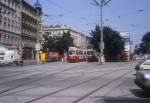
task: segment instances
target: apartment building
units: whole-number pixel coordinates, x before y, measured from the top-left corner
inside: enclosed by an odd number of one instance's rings
[[[21,1],[19,0],[0,0],[0,45],[9,49],[13,49],[18,48],[21,43]]]
[[[87,46],[88,44],[86,43],[90,43],[88,41],[90,40],[86,38],[88,37],[83,34],[73,29],[72,28],[65,25],[57,25],[53,26],[55,25],[51,25],[49,26],[43,26],[42,29],[41,35],[57,36],[61,36],[64,32],[67,33],[65,32],[70,32],[71,36],[73,39],[74,44],[76,47],[83,48],[83,49],[87,48]]]
[[[40,25],[41,19],[42,9],[40,4],[38,0],[36,2],[34,6],[33,6],[29,4],[24,0],[22,0],[22,4],[21,15],[22,15],[21,20],[22,21],[21,26],[22,41],[23,43],[23,58],[26,59],[31,59],[35,58],[35,51],[37,40],[38,39],[39,41],[39,34],[38,36],[40,29]]]

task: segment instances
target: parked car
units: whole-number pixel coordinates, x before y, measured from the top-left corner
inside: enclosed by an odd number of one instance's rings
[[[150,70],[150,59],[146,60],[141,60],[135,67],[135,69],[136,71],[141,70]]]
[[[135,81],[136,85],[144,90],[145,90],[150,92],[150,70],[141,70],[136,72],[136,77]]]

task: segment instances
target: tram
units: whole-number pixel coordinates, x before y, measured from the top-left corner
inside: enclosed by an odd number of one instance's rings
[[[97,61],[98,59],[97,58],[96,51],[92,49],[83,49],[85,50],[81,49],[80,49],[76,47],[69,47],[67,59],[69,62],[74,62],[89,61]]]
[[[79,48],[73,47],[69,47],[67,60],[70,62],[80,62],[81,60],[82,52]]]

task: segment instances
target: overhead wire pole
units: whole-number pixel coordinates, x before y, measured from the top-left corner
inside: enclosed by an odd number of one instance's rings
[[[101,27],[100,25],[101,29],[101,40],[99,46],[100,44],[100,51],[101,55],[99,56],[103,56],[104,45],[103,36],[103,4],[104,0],[101,0],[100,9],[100,21]],[[102,59],[101,62],[102,64]]]
[[[99,45],[100,52],[98,61],[101,65],[102,64],[105,62],[104,51],[104,42],[103,38],[104,40],[103,35],[103,6],[107,5],[111,0],[106,0],[108,1],[104,0],[91,0],[93,1],[95,6],[99,6],[100,12],[100,18],[99,23],[100,21],[99,25],[101,29],[101,31],[100,38],[101,36],[100,40]],[[93,4],[93,3],[92,2],[92,4]]]
[[[39,0],[36,0],[36,4],[35,2],[34,6],[36,10],[37,20],[37,28],[36,41],[36,63],[39,64],[40,62],[40,51],[41,47],[40,42],[40,31],[41,23],[40,25],[41,21],[42,9],[41,3],[40,5]]]

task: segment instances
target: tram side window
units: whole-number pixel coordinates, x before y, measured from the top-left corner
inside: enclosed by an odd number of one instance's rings
[[[80,55],[83,55],[83,51],[80,51]]]
[[[80,55],[80,51],[78,49],[76,52],[77,55]]]
[[[94,55],[94,51],[91,51],[91,55]]]
[[[69,51],[69,55],[71,55],[75,54],[75,51]]]
[[[78,56],[80,54],[79,50],[77,50],[76,53]]]
[[[90,51],[87,51],[87,55],[91,55]]]

